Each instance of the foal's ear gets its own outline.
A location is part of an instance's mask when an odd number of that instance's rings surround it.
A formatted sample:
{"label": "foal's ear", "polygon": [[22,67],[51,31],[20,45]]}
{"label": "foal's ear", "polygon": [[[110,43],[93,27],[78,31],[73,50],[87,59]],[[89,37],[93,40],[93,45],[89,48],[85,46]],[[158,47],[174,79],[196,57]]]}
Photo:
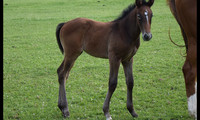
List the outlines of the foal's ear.
{"label": "foal's ear", "polygon": [[155,0],[149,0],[147,4],[148,4],[149,8],[150,7],[153,5],[154,1]]}
{"label": "foal's ear", "polygon": [[136,5],[137,7],[141,7],[143,3],[143,0],[136,0]]}

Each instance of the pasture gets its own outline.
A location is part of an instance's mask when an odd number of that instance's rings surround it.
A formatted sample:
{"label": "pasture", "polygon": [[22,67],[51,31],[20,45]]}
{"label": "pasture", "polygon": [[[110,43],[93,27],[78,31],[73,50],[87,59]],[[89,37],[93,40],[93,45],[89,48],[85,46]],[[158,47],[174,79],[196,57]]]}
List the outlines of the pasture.
{"label": "pasture", "polygon": [[[29,120],[37,119],[60,120],[64,119],[57,105],[59,84],[58,83],[57,70],[63,58],[56,41],[55,32],[57,24],[79,17],[83,17],[99,21],[106,22],[111,21],[118,17],[125,8],[130,4],[134,2],[133,0],[13,0],[4,0],[3,3],[3,120],[14,119]],[[165,0],[156,0],[152,8],[153,14],[151,30],[153,36],[150,42],[144,42],[141,37],[141,44],[139,49],[134,57],[133,68],[134,81],[133,96],[133,102],[135,110],[139,117],[135,118],[131,116],[126,108],[126,89],[125,78],[122,66],[120,66],[118,78],[118,85],[112,97],[110,107],[110,112],[114,120],[131,120],[135,119],[139,120],[161,120],[177,119],[192,120],[188,113],[187,106],[187,100],[184,80],[182,72],[182,68],[185,58],[185,48],[180,48],[171,43],[168,36],[168,29],[170,28],[172,38],[177,44],[184,45],[179,27],[168,7]],[[69,120],[105,120],[102,109],[108,88],[109,68],[109,63],[107,59],[96,58],[84,53],[76,60],[76,62],[66,83],[66,92],[69,106],[70,116]]]}

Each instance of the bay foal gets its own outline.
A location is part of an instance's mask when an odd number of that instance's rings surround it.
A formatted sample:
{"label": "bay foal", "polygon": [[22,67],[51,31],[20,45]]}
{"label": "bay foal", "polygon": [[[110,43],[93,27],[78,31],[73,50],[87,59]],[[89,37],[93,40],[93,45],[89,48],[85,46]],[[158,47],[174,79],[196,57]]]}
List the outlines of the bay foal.
{"label": "bay foal", "polygon": [[150,31],[151,25],[152,12],[150,8],[154,2],[154,0],[150,0],[147,2],[144,0],[136,0],[135,4],[131,4],[128,8],[124,10],[121,16],[115,20],[110,22],[99,22],[92,20],[84,18],[79,18],[69,21],[65,23],[61,23],[57,26],[56,35],[58,44],[61,51],[64,55],[64,59],[59,68],[57,69],[59,85],[59,93],[58,106],[62,112],[64,117],[69,117],[68,103],[67,102],[65,87],[65,83],[69,75],[70,70],[78,56],[84,51],[89,54],[96,57],[104,58],[108,58],[110,66],[109,87],[103,107],[103,111],[105,116],[107,120],[112,120],[111,116],[109,113],[109,106],[110,100],[115,89],[117,85],[118,71],[121,62],[124,69],[126,79],[127,89],[127,108],[133,117],[138,117],[133,107],[132,96],[133,83],[134,85],[132,70],[133,57],[137,51],[139,47],[140,43],[140,34],[142,31],[142,36],[145,41],[151,40],[152,36]]}

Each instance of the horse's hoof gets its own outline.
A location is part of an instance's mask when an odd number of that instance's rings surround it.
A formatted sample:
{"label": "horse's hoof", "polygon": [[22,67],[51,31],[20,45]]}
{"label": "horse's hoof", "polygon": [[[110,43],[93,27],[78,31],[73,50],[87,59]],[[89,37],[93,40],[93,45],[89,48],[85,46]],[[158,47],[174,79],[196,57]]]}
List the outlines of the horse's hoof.
{"label": "horse's hoof", "polygon": [[110,114],[108,113],[105,115],[106,119],[107,120],[112,120],[112,118]]}
{"label": "horse's hoof", "polygon": [[138,116],[134,110],[131,112],[132,117],[133,117],[137,118]]}
{"label": "horse's hoof", "polygon": [[110,117],[106,117],[106,120],[112,120],[112,119],[111,115]]}
{"label": "horse's hoof", "polygon": [[131,115],[136,118],[138,117],[138,116],[134,111]]}
{"label": "horse's hoof", "polygon": [[69,111],[68,113],[63,113],[63,117],[66,118],[70,117]]}
{"label": "horse's hoof", "polygon": [[70,113],[69,113],[68,109],[63,109],[62,112],[64,118],[66,118],[70,117]]}

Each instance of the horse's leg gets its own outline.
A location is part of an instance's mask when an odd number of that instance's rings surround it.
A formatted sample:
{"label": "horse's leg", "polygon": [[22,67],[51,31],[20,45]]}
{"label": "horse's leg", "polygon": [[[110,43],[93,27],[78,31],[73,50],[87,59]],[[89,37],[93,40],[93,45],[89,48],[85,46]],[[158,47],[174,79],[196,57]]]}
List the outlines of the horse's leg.
{"label": "horse's leg", "polygon": [[109,113],[109,108],[110,100],[114,91],[115,91],[117,84],[118,71],[120,64],[120,60],[115,59],[111,58],[112,59],[109,59],[110,66],[110,70],[109,83],[109,88],[107,93],[106,98],[104,102],[103,109],[105,117],[106,115],[106,120],[110,120],[112,119],[110,114]]}
{"label": "horse's leg", "polygon": [[190,47],[192,48],[188,48],[186,60],[183,67],[183,72],[185,80],[186,90],[186,92],[188,100],[188,110],[190,114],[191,115],[195,117],[196,119],[197,117],[197,70],[196,66],[197,68],[196,57],[196,45],[192,46]]}
{"label": "horse's leg", "polygon": [[59,93],[58,106],[60,110],[61,110],[64,117],[69,117],[69,113],[67,100],[66,96],[65,85],[67,79],[69,75],[69,73],[75,61],[78,56],[72,57],[67,57],[65,56],[64,60],[60,66],[57,70],[59,85]]}
{"label": "horse's leg", "polygon": [[134,110],[132,100],[132,91],[134,84],[132,69],[133,57],[130,61],[126,61],[122,62],[122,63],[124,70],[126,79],[127,91],[127,108],[132,116],[135,117],[137,117],[138,116]]}
{"label": "horse's leg", "polygon": [[64,72],[64,61],[63,61],[59,68],[57,70],[58,77],[59,87],[59,93],[58,106],[60,110],[61,110],[64,117],[69,117],[68,105],[66,97],[65,85],[66,79],[65,80],[66,72],[65,70]]}

